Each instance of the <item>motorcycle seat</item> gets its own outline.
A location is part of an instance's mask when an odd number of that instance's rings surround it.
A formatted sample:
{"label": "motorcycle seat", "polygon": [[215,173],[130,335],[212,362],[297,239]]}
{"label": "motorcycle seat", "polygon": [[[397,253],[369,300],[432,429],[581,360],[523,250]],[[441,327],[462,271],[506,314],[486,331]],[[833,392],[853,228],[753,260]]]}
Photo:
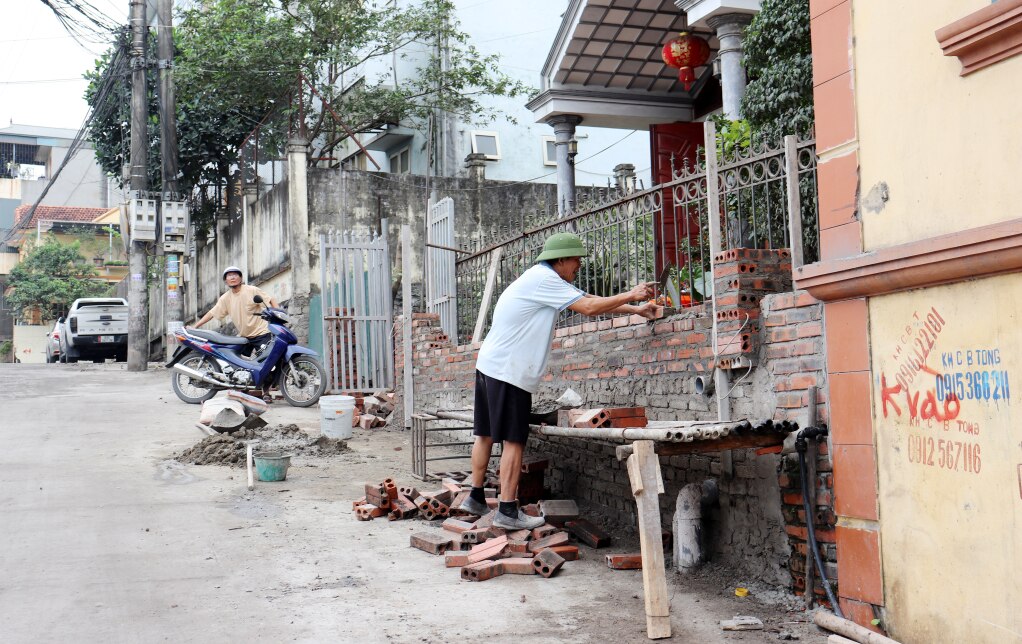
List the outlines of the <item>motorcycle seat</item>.
{"label": "motorcycle seat", "polygon": [[248,339],[243,337],[231,336],[211,331],[198,329],[188,329],[187,333],[191,335],[205,339],[218,344],[231,345],[244,345],[248,343]]}

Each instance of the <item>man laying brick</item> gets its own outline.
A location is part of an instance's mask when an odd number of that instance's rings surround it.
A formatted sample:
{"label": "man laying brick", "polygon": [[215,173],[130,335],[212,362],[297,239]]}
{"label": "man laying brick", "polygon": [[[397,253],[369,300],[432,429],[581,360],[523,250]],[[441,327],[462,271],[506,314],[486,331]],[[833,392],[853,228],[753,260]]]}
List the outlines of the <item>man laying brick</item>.
{"label": "man laying brick", "polygon": [[503,447],[500,465],[500,493],[498,510],[492,525],[510,530],[536,528],[544,523],[543,518],[528,516],[520,511],[516,502],[524,448],[528,437],[532,398],[546,369],[558,314],[566,308],[588,316],[596,316],[608,313],[638,314],[650,319],[657,317],[661,307],[650,301],[636,307],[628,302],[648,300],[652,295],[652,287],[644,282],[624,293],[608,297],[589,295],[572,285],[587,253],[581,238],[571,233],[556,233],[547,239],[536,263],[505,289],[495,305],[492,325],[478,353],[475,389],[474,422],[475,441],[472,453],[472,492],[459,508],[480,516],[488,512],[483,487],[493,442],[501,442]]}

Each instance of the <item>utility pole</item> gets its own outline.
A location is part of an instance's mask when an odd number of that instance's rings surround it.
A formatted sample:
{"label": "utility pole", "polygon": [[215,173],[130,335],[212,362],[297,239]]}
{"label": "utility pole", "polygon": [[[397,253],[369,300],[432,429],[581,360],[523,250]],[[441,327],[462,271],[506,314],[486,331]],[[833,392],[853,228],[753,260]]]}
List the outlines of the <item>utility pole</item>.
{"label": "utility pole", "polygon": [[[132,37],[130,59],[132,74],[131,112],[130,127],[130,159],[131,165],[130,190],[143,193],[147,187],[147,102],[146,79],[146,13],[145,0],[130,0],[130,25]],[[129,255],[129,321],[127,370],[137,372],[146,370],[149,356],[148,322],[147,255],[146,243],[135,240],[133,229]]]}
{"label": "utility pole", "polygon": [[[178,201],[178,143],[176,133],[176,111],[174,82],[172,70],[173,57],[172,0],[158,0],[157,15],[158,66],[159,70],[159,118],[161,134],[161,178],[164,204]],[[184,316],[181,283],[181,266],[183,255],[176,253],[165,247],[165,345],[167,359],[171,357],[175,347],[173,331],[182,326]],[[164,215],[165,223],[170,213],[165,210]]]}

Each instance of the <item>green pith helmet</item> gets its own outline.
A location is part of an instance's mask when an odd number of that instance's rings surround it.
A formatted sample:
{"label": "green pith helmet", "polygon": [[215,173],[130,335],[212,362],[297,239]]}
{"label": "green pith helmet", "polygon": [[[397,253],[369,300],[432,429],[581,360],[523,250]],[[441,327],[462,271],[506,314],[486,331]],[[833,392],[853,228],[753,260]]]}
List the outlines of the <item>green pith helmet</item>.
{"label": "green pith helmet", "polygon": [[552,260],[569,257],[584,257],[588,254],[582,241],[577,235],[565,232],[551,235],[545,242],[542,253],[536,258],[536,262]]}

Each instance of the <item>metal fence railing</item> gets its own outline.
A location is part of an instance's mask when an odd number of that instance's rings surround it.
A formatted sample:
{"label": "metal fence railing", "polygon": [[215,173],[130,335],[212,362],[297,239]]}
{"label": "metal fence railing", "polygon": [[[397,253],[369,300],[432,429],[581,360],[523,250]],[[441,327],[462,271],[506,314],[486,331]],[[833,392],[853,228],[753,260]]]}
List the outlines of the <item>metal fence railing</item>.
{"label": "metal fence railing", "polygon": [[[668,286],[672,307],[696,306],[708,296],[712,271],[711,223],[715,225],[720,251],[738,247],[759,248],[791,248],[797,265],[817,261],[818,247],[815,140],[787,137],[780,148],[754,145],[718,156],[714,149],[708,160],[704,150],[694,167],[674,168],[671,181],[638,191],[611,193],[580,211],[504,234],[459,257],[456,268],[459,337],[463,343],[482,338],[472,338],[478,317],[485,314],[484,335],[499,293],[533,263],[547,237],[556,232],[574,232],[582,237],[589,251],[574,284],[593,295],[613,295],[645,280]],[[559,328],[580,323],[583,316],[567,310],[558,322]],[[486,312],[481,310],[489,274],[496,273]],[[717,217],[708,216],[716,203]],[[707,186],[716,186],[715,194],[709,193]]]}

